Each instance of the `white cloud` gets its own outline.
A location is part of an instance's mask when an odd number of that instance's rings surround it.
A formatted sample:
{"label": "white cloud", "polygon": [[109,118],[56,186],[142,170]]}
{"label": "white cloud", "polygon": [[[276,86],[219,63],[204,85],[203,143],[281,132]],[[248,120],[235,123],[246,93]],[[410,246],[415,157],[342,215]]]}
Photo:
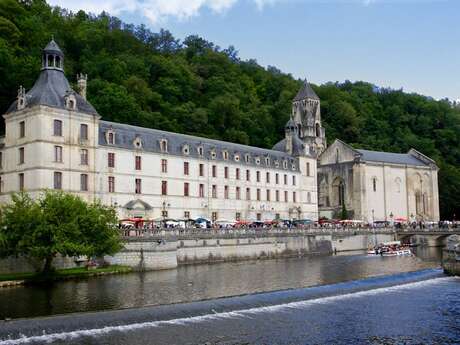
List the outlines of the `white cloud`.
{"label": "white cloud", "polygon": [[[104,11],[116,16],[123,12],[140,14],[150,20],[154,24],[160,23],[172,18],[183,20],[196,16],[204,9],[208,9],[216,13],[222,13],[228,10],[238,2],[243,0],[100,0],[96,1],[92,0],[49,0],[49,4],[59,6],[74,11],[82,10],[93,13],[98,14]],[[274,3],[279,0],[248,0],[253,2],[261,10],[265,5]]]}

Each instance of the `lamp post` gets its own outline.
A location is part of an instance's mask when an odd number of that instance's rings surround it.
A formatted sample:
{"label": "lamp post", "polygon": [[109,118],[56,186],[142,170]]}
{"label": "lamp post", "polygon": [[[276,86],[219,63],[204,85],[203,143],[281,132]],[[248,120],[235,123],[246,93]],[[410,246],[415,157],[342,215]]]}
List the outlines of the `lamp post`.
{"label": "lamp post", "polygon": [[377,245],[377,239],[375,226],[374,222],[375,220],[374,215],[374,211],[375,213],[374,209],[371,210],[372,214],[372,225],[374,236],[374,246],[376,249]]}

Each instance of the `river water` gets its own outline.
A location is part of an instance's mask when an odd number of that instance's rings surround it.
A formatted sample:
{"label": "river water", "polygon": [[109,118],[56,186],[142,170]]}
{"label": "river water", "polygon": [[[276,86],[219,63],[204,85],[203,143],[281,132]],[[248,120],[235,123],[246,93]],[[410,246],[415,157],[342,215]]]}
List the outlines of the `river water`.
{"label": "river water", "polygon": [[61,282],[49,286],[0,289],[0,317],[18,318],[68,313],[72,314],[0,322],[0,345],[15,344],[221,344],[460,344],[460,278],[445,277],[440,269],[438,251],[431,249],[418,249],[417,257],[368,257],[359,252],[346,255],[313,257],[206,265],[183,266],[175,270],[93,278],[88,280]]}

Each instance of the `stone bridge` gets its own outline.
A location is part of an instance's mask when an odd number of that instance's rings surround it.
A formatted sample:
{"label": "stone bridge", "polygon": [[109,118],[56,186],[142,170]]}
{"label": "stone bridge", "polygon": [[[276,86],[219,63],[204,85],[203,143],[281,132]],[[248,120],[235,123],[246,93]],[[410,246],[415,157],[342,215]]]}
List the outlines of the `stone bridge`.
{"label": "stone bridge", "polygon": [[409,243],[432,247],[437,247],[446,246],[447,238],[452,235],[460,235],[460,228],[442,229],[444,228],[418,229],[412,229],[408,228],[401,230],[396,230],[396,238],[404,243]]}

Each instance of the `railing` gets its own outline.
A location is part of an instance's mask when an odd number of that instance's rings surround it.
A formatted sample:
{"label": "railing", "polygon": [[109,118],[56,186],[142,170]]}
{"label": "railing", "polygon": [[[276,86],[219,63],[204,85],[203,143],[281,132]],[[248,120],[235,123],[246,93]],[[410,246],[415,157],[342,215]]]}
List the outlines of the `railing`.
{"label": "railing", "polygon": [[314,226],[301,228],[274,227],[252,228],[211,228],[207,229],[197,228],[152,228],[140,229],[132,228],[119,230],[123,238],[163,238],[167,237],[184,238],[193,238],[200,237],[204,238],[231,237],[253,237],[309,235],[341,235],[379,233],[397,233],[401,234],[408,233],[431,233],[429,232],[460,234],[460,228],[444,227],[407,227],[403,228],[399,227],[364,227],[342,226],[315,227]]}

